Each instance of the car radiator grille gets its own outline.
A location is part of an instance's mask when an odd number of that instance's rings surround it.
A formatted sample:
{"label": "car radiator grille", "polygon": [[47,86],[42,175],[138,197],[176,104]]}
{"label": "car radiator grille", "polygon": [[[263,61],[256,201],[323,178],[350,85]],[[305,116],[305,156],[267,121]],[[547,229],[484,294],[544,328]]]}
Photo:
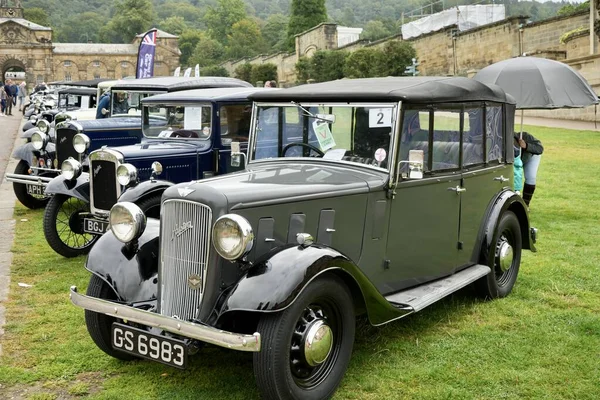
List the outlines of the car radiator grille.
{"label": "car radiator grille", "polygon": [[79,155],[75,150],[72,143],[73,137],[79,132],[75,129],[67,128],[61,128],[57,129],[56,136],[56,155],[58,162],[57,168],[61,168],[62,162],[71,157],[78,160]]}
{"label": "car radiator grille", "polygon": [[211,235],[212,213],[211,209],[205,205],[188,201],[176,200],[167,200],[162,204],[161,215],[161,260],[159,268],[159,294],[160,314],[168,316],[177,317],[183,320],[190,320],[196,317],[201,303],[205,287],[208,261],[211,245]]}
{"label": "car radiator grille", "polygon": [[94,210],[102,210],[108,212],[117,201],[119,195],[117,187],[116,174],[116,166],[115,162],[107,160],[92,160],[90,163],[90,173],[91,189],[92,205]]}

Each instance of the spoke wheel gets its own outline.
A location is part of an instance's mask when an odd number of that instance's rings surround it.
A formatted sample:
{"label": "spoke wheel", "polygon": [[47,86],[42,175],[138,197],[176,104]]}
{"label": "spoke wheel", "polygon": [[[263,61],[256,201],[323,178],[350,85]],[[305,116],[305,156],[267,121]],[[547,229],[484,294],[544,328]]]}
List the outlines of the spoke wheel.
{"label": "spoke wheel", "polygon": [[487,298],[499,298],[507,296],[512,290],[517,278],[519,271],[522,247],[522,238],[519,221],[513,212],[507,211],[502,216],[497,226],[489,253],[484,261],[492,270],[488,275],[478,280],[476,286],[480,295]]}
{"label": "spoke wheel", "polygon": [[48,243],[53,250],[65,257],[75,257],[83,254],[87,254],[99,236],[88,234],[83,232],[83,215],[89,213],[89,204],[79,199],[60,194],[56,194],[50,200],[45,210],[43,224],[44,234]]}
{"label": "spoke wheel", "polygon": [[[32,209],[42,208],[45,207],[49,200],[49,197],[44,195],[36,195],[27,193],[27,189],[26,184],[18,183],[13,183],[13,188],[15,195],[20,202],[26,207]],[[25,161],[21,160],[17,165],[15,169],[14,173],[20,175],[33,175],[29,173],[30,165]]]}
{"label": "spoke wheel", "polygon": [[294,303],[285,310],[275,314],[264,314],[259,322],[258,329],[262,337],[262,350],[254,355],[254,371],[258,386],[264,398],[271,399],[324,399],[332,396],[344,375],[350,358],[354,340],[355,324],[353,301],[349,290],[341,280],[333,276],[329,276],[316,279],[303,290]]}

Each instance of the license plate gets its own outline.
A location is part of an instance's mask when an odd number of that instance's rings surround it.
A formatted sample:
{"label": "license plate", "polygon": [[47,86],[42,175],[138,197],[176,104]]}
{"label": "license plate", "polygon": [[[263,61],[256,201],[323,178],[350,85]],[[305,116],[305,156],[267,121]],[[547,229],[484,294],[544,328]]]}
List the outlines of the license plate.
{"label": "license plate", "polygon": [[175,367],[183,369],[187,367],[187,353],[185,344],[181,341],[150,333],[144,330],[117,323],[112,323],[112,345],[114,349],[118,350]]}
{"label": "license plate", "polygon": [[33,195],[38,195],[43,196],[44,194],[44,187],[39,185],[30,184],[26,184],[27,193]]}
{"label": "license plate", "polygon": [[98,220],[94,219],[84,218],[84,229],[83,229],[85,233],[98,234],[103,234],[107,232],[109,228],[109,224],[108,221]]}

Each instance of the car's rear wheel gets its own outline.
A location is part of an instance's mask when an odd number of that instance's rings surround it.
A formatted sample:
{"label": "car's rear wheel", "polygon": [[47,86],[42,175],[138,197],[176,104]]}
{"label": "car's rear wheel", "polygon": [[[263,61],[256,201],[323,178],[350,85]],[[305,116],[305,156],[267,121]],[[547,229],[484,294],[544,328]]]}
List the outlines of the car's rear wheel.
{"label": "car's rear wheel", "polygon": [[55,194],[50,200],[44,212],[43,227],[45,238],[52,249],[59,254],[68,258],[74,257],[88,253],[94,243],[98,240],[99,236],[85,233],[83,230],[83,214],[89,213],[89,203],[76,198],[61,194]]}
{"label": "car's rear wheel", "polygon": [[[85,310],[85,318],[87,330],[97,347],[107,354],[115,358],[126,361],[135,359],[135,356],[113,349],[111,342],[111,331],[112,323],[117,321],[116,319],[104,314],[97,313],[89,310]],[[89,284],[86,295],[96,298],[113,301],[117,300],[117,295],[106,282],[96,275],[92,275]]]}
{"label": "car's rear wheel", "polygon": [[[49,197],[44,195],[33,195],[28,193],[26,184],[18,183],[13,183],[13,188],[15,195],[20,202],[26,207],[32,209],[42,208],[45,207],[49,200]],[[14,173],[18,175],[30,175],[30,166],[26,161],[22,160],[17,164]]]}
{"label": "car's rear wheel", "polygon": [[262,340],[261,351],[254,354],[254,372],[258,387],[265,399],[326,399],[332,396],[343,377],[348,365],[352,350],[355,332],[355,317],[352,297],[346,285],[339,279],[333,276],[317,278],[303,290],[293,304],[283,311],[275,314],[266,314],[261,317],[257,328]]}
{"label": "car's rear wheel", "polygon": [[476,282],[476,288],[481,296],[492,299],[505,297],[511,292],[517,278],[520,265],[522,246],[522,238],[519,221],[515,214],[510,211],[506,211],[501,217],[493,237],[493,240],[488,253],[482,262],[486,263],[491,269],[490,273]]}
{"label": "car's rear wheel", "polygon": [[146,217],[155,218],[160,218],[160,208],[162,192],[160,193],[156,193],[136,203],[144,213]]}

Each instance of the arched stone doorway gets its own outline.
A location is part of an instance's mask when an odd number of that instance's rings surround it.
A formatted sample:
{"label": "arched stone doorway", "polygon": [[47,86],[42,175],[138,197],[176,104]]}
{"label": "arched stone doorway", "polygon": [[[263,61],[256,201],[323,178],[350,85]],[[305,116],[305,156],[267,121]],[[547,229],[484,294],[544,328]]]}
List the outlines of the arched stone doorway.
{"label": "arched stone doorway", "polygon": [[26,75],[27,69],[26,65],[23,61],[16,58],[8,57],[3,57],[0,61],[0,68],[1,74],[0,79],[3,83],[7,79],[7,74],[12,72],[19,73],[26,73],[24,74],[19,74],[16,76],[12,76],[8,77],[11,78],[18,83],[23,80],[27,80],[31,81],[33,77],[27,77]]}

